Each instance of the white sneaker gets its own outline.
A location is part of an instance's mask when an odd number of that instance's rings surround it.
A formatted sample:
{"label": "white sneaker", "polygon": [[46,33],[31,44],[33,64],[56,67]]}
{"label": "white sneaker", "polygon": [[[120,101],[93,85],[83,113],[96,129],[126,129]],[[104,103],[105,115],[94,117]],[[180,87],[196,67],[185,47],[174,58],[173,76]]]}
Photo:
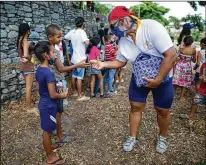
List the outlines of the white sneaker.
{"label": "white sneaker", "polygon": [[125,143],[124,141],[123,147],[124,151],[128,152],[132,151],[137,141],[136,142],[136,137],[129,136],[127,140],[126,141]]}
{"label": "white sneaker", "polygon": [[76,93],[72,94],[73,97],[77,97],[78,95],[78,93]]}
{"label": "white sneaker", "polygon": [[116,83],[119,83],[119,80],[116,80]]}
{"label": "white sneaker", "polygon": [[82,96],[82,97],[77,99],[77,101],[86,101],[90,100],[90,97]]}
{"label": "white sneaker", "polygon": [[121,82],[123,83],[124,81],[122,78]]}
{"label": "white sneaker", "polygon": [[156,150],[158,153],[162,153],[166,152],[168,147],[167,146],[166,142],[166,138],[162,136],[158,136]]}

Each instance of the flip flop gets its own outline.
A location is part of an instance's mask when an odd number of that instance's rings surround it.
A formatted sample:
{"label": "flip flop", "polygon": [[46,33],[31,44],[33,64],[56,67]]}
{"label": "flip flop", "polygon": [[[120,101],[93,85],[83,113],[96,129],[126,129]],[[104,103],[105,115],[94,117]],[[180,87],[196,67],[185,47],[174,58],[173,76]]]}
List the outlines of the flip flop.
{"label": "flip flop", "polygon": [[74,137],[72,136],[65,135],[59,140],[61,141],[57,141],[54,143],[58,144],[61,143],[59,144],[63,143],[67,143],[70,142],[74,140]]}
{"label": "flip flop", "polygon": [[53,143],[57,145],[56,147],[52,148],[52,150],[54,150],[60,147],[61,145],[57,143]]}
{"label": "flip flop", "polygon": [[60,157],[60,158],[51,163],[46,162],[47,164],[48,165],[62,165],[66,162],[59,164],[55,164],[62,160],[64,159]]}

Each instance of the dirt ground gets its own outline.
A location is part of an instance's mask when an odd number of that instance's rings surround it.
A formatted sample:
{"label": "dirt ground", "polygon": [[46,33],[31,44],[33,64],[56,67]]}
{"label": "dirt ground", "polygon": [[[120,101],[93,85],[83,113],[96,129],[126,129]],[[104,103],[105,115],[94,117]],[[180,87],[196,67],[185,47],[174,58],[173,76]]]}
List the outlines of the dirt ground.
{"label": "dirt ground", "polygon": [[[194,92],[193,90],[187,90],[186,95],[186,101],[182,103],[179,102],[180,91],[178,90],[171,110],[172,118],[172,122],[169,130],[168,141],[169,151],[164,154],[158,154],[155,150],[156,138],[158,134],[158,128],[156,120],[156,114],[153,107],[153,101],[151,93],[148,98],[139,133],[137,136],[138,142],[133,151],[127,153],[123,152],[122,145],[128,135],[129,131],[128,116],[130,109],[128,98],[128,89],[130,78],[130,66],[127,66],[124,76],[124,86],[126,87],[110,98],[101,99],[98,97],[86,102],[79,103],[73,98],[69,98],[69,105],[65,107],[65,112],[62,119],[64,133],[74,136],[75,140],[67,144],[56,150],[56,154],[60,155],[66,159],[66,165],[190,165],[197,164],[201,165],[206,164],[206,141],[205,118],[206,115],[205,106],[199,106],[194,125],[191,128],[186,121],[182,121],[178,117],[180,113],[185,113],[189,110]],[[41,137],[42,133],[40,126],[39,117],[27,113],[25,109],[25,102],[24,100],[12,105],[4,107],[1,113],[1,165],[41,165],[45,164],[45,154],[43,150]]]}

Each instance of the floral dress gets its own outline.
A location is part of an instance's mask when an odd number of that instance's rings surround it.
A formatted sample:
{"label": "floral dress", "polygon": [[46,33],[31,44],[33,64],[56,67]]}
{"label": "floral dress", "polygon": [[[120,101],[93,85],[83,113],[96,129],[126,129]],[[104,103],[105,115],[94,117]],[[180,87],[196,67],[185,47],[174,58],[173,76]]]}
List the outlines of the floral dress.
{"label": "floral dress", "polygon": [[192,72],[192,66],[191,64],[192,56],[188,56],[186,55],[180,54],[178,58],[174,73],[173,80],[173,84],[176,85],[184,87],[191,87],[192,85],[192,79],[193,81]]}

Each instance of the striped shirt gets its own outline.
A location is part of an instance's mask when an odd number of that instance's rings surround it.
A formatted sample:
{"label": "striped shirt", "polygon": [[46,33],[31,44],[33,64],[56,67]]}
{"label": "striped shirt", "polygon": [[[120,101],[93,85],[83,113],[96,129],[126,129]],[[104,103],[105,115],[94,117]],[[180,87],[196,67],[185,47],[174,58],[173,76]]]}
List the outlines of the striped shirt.
{"label": "striped shirt", "polygon": [[107,42],[105,46],[105,60],[108,61],[114,61],[116,58],[116,52],[112,44],[108,42]]}

